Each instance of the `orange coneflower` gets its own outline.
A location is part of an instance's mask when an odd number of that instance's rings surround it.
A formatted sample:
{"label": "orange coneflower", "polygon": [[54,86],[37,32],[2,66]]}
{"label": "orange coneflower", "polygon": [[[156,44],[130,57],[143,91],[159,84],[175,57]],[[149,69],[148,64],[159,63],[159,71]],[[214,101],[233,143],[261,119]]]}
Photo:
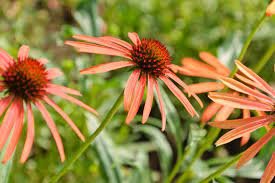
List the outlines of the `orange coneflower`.
{"label": "orange coneflower", "polygon": [[[71,127],[80,139],[84,141],[84,136],[70,118],[48,95],[56,95],[64,99],[76,104],[93,113],[98,114],[95,110],[70,95],[80,96],[81,95],[78,91],[62,86],[51,83],[53,79],[63,74],[57,68],[46,69],[45,65],[47,61],[46,59],[36,59],[29,57],[29,47],[24,45],[20,49],[18,53],[18,58],[14,59],[7,53],[4,50],[0,49],[0,72],[1,76],[0,85],[0,91],[5,91],[5,96],[0,101],[0,117],[6,110],[6,112],[0,127],[0,151],[7,144],[6,151],[2,160],[2,163],[6,163],[11,157],[15,149],[20,137],[22,131],[25,111],[26,109],[26,116],[28,125],[27,130],[27,135],[20,162],[25,162],[29,156],[34,139],[34,118],[32,106],[35,106],[40,111],[48,126],[56,142],[58,150],[60,155],[61,161],[64,161],[65,155],[63,145],[55,124],[48,111],[43,103],[45,102],[60,114]],[[9,141],[9,136],[11,136]]]}
{"label": "orange coneflower", "polygon": [[[275,128],[269,125],[275,121],[275,90],[269,85],[266,82],[250,69],[246,67],[238,61],[235,62],[239,70],[244,76],[237,76],[242,82],[233,79],[227,78],[222,79],[222,82],[230,88],[239,92],[247,95],[252,97],[236,96],[229,93],[216,93],[214,92],[209,94],[209,97],[215,102],[232,107],[237,108],[252,110],[256,110],[269,112],[271,114],[267,115],[254,117],[245,118],[247,119],[228,120],[221,122],[214,122],[210,123],[210,125],[221,128],[228,129],[233,129],[221,137],[215,144],[220,145],[225,144],[233,140],[243,136],[256,130],[264,126],[267,128],[267,133],[259,140],[244,152],[238,163],[237,167],[240,167],[254,157],[266,143],[272,139],[275,135]],[[273,154],[272,158],[269,163],[261,179],[261,183],[270,183],[275,175],[275,159]]]}
{"label": "orange coneflower", "polygon": [[127,33],[133,44],[129,43],[117,38],[108,36],[98,37],[94,37],[82,35],[75,35],[74,38],[86,42],[74,41],[66,41],[66,44],[73,46],[80,52],[101,54],[115,56],[125,58],[121,61],[106,63],[90,67],[82,70],[80,74],[92,74],[101,73],[126,67],[132,67],[133,71],[128,80],[124,92],[124,107],[128,114],[126,118],[126,124],[130,123],[136,115],[141,104],[144,93],[145,87],[147,84],[147,96],[143,113],[142,123],[146,122],[149,116],[152,106],[154,89],[155,89],[158,97],[162,119],[162,130],[164,130],[166,125],[166,116],[164,108],[164,103],[159,88],[158,80],[162,80],[175,96],[179,99],[191,116],[193,116],[197,113],[189,101],[181,91],[172,81],[176,83],[186,90],[190,95],[194,96],[202,107],[202,103],[198,97],[188,89],[188,86],[172,72],[174,66],[171,62],[171,58],[165,46],[157,40],[151,39],[140,39],[137,33]]}
{"label": "orange coneflower", "polygon": [[[182,58],[182,66],[177,68],[178,72],[184,75],[200,77],[217,80],[213,82],[203,82],[189,85],[190,90],[197,94],[220,90],[224,88],[224,84],[216,81],[220,78],[223,78],[230,75],[230,69],[223,65],[220,60],[210,53],[208,52],[200,52],[199,56],[202,61],[197,60],[192,58]],[[218,103],[212,102],[206,108],[202,114],[201,121],[204,125],[206,123],[215,116],[214,121],[223,121],[228,119],[233,112],[235,108],[228,106],[224,106]],[[250,134],[247,134],[241,138],[241,146],[245,145],[250,139]],[[250,110],[244,109],[243,108],[242,113],[244,119],[250,117]],[[266,114],[260,111],[256,111],[258,115],[262,116]],[[229,91],[236,96],[240,94],[235,91]]]}

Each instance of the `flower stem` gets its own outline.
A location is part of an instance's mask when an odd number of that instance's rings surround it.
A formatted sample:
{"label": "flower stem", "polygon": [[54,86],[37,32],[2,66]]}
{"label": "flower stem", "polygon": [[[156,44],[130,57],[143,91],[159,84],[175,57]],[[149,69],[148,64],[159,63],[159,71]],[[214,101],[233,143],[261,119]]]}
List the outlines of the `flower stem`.
{"label": "flower stem", "polygon": [[215,178],[225,171],[226,169],[230,167],[238,161],[242,154],[241,152],[240,154],[235,157],[230,161],[223,165],[214,172],[207,177],[198,183],[207,183]]}
{"label": "flower stem", "polygon": [[273,44],[273,46],[272,44],[270,48],[269,46],[269,48],[265,53],[261,59],[259,61],[253,68],[254,72],[259,73],[268,61],[275,51],[275,44]]}
{"label": "flower stem", "polygon": [[121,103],[122,103],[123,97],[123,91],[116,101],[100,125],[93,134],[92,134],[86,139],[85,143],[81,145],[81,146],[77,151],[72,157],[72,158],[65,163],[63,167],[58,173],[57,175],[53,176],[51,180],[50,179],[50,183],[55,183],[65,174],[69,171],[70,167],[74,164],[76,160],[78,160],[83,153],[87,150],[90,145],[101,132],[105,127],[111,120],[115,114],[118,110]]}
{"label": "flower stem", "polygon": [[[263,16],[257,21],[252,30],[248,36],[243,46],[240,54],[238,58],[238,60],[242,61],[249,46],[256,32],[257,32],[261,25],[264,21],[266,17],[266,16],[264,13]],[[230,75],[230,77],[233,77],[236,72],[237,72],[237,68],[236,65]]]}

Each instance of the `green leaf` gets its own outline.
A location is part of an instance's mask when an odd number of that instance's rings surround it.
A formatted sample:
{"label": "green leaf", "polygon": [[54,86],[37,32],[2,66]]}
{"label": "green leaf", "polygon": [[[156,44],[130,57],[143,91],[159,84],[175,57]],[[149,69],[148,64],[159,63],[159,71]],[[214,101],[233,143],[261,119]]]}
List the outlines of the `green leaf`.
{"label": "green leaf", "polygon": [[[6,164],[2,164],[0,161],[0,183],[8,183],[9,178],[11,171],[13,160],[13,156]],[[0,159],[2,159],[3,154],[4,156],[5,148],[0,154]]]}

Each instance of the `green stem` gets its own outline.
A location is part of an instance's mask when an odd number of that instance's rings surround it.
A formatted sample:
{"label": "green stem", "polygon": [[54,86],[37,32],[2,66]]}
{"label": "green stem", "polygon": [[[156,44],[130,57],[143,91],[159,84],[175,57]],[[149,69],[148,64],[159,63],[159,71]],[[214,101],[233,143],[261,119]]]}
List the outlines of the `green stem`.
{"label": "green stem", "polygon": [[122,103],[123,97],[123,91],[116,101],[100,125],[93,134],[92,134],[86,139],[85,143],[81,145],[81,146],[73,156],[70,160],[67,161],[63,167],[58,173],[58,174],[51,178],[50,183],[55,183],[65,174],[69,171],[70,167],[74,164],[76,160],[78,160],[81,156],[88,148],[95,139],[101,132],[105,127],[111,120],[115,114],[118,110],[121,103]]}
{"label": "green stem", "polygon": [[[266,16],[264,13],[263,16],[258,20],[260,21],[257,21],[252,30],[248,36],[243,46],[240,54],[238,58],[239,61],[242,61],[249,46],[256,32],[257,32],[261,25],[264,21],[266,17]],[[230,77],[233,77],[236,72],[237,72],[237,68],[236,65],[230,75]]]}
{"label": "green stem", "polygon": [[259,61],[257,65],[254,66],[256,67],[253,67],[254,72],[259,73],[268,61],[275,51],[275,44],[273,44],[273,46],[272,44],[270,48],[269,46],[269,48],[265,53],[261,59]]}
{"label": "green stem", "polygon": [[227,169],[237,162],[241,156],[243,154],[239,154],[230,161],[227,163],[223,165],[214,172],[207,177],[198,183],[207,183],[215,178],[225,171]]}
{"label": "green stem", "polygon": [[185,160],[187,156],[188,155],[189,155],[191,148],[192,147],[188,146],[185,151],[177,161],[173,169],[166,180],[165,183],[169,183],[172,182],[172,181],[179,170],[181,166]]}

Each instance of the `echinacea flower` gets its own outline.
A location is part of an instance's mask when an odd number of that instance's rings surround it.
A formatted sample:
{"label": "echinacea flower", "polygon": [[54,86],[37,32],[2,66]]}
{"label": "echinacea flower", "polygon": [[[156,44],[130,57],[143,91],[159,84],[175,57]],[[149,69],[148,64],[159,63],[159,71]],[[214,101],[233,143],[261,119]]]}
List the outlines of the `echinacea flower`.
{"label": "echinacea flower", "polygon": [[[221,61],[215,56],[208,52],[200,52],[199,55],[202,61],[187,57],[182,59],[182,66],[176,69],[178,72],[184,75],[199,77],[210,79],[214,79],[214,82],[202,82],[189,85],[190,90],[197,94],[206,93],[223,89],[225,84],[217,81],[221,78],[227,77],[230,73],[230,69],[223,65]],[[235,108],[228,106],[223,105],[218,103],[212,102],[205,109],[202,114],[201,119],[201,123],[205,124],[215,116],[214,121],[223,121],[228,119],[233,112]],[[243,146],[248,142],[250,138],[250,134],[246,134],[246,135],[242,137],[240,145]],[[250,110],[244,109],[243,108],[242,113],[244,119],[250,117]],[[260,111],[256,111],[259,116],[265,115],[265,113]],[[236,96],[240,94],[235,91],[229,91]]]}
{"label": "echinacea flower", "polygon": [[266,16],[271,16],[275,15],[275,0],[272,0],[272,1],[268,6],[266,10]]}
{"label": "echinacea flower", "polygon": [[21,157],[20,162],[24,163],[27,159],[30,153],[34,141],[35,127],[33,111],[32,107],[36,107],[40,111],[52,134],[57,145],[62,163],[65,159],[65,155],[62,141],[55,124],[44,104],[45,103],[52,107],[66,121],[81,140],[84,141],[85,139],[83,135],[71,119],[50,97],[50,95],[56,95],[77,105],[95,114],[98,114],[95,110],[70,95],[80,96],[81,95],[78,91],[62,86],[51,83],[53,79],[63,74],[57,68],[46,69],[45,65],[47,61],[46,59],[36,59],[29,57],[29,47],[24,45],[23,44],[18,53],[18,58],[14,59],[7,53],[4,50],[0,49],[0,72],[1,76],[0,85],[0,91],[4,91],[5,95],[0,101],[0,116],[5,113],[3,120],[0,127],[0,150],[2,150],[6,143],[7,147],[1,163],[6,163],[11,157],[18,143],[22,131],[25,113],[26,111],[27,127],[27,134],[25,143]]}
{"label": "echinacea flower", "polygon": [[142,123],[146,122],[149,116],[152,106],[154,89],[155,89],[158,97],[162,119],[162,130],[164,130],[166,125],[166,115],[164,107],[164,103],[159,88],[158,80],[162,80],[171,91],[180,101],[189,113],[192,116],[197,115],[197,113],[191,104],[179,88],[174,83],[174,82],[183,88],[199,102],[202,107],[202,103],[200,100],[194,93],[189,90],[187,85],[179,78],[174,74],[172,70],[174,66],[171,62],[171,58],[165,46],[157,40],[144,38],[140,39],[137,33],[128,33],[128,36],[132,42],[132,44],[117,38],[108,36],[98,37],[94,37],[82,35],[76,35],[72,37],[81,41],[66,41],[66,44],[75,47],[79,52],[101,54],[105,55],[118,56],[123,58],[121,61],[111,62],[90,67],[82,70],[80,74],[96,74],[127,67],[132,67],[133,71],[128,80],[124,92],[124,107],[128,114],[126,118],[126,123],[129,124],[136,115],[141,104],[145,89],[147,85],[147,96],[143,112]]}
{"label": "echinacea flower", "polygon": [[[260,116],[245,118],[246,119],[229,120],[209,123],[210,125],[221,128],[226,129],[233,129],[221,137],[216,143],[216,145],[220,145],[225,144],[243,136],[265,126],[268,132],[260,139],[245,151],[238,162],[237,167],[240,167],[254,157],[266,143],[272,139],[275,135],[275,130],[274,126],[270,125],[275,121],[275,90],[267,83],[260,77],[250,69],[245,66],[238,61],[235,62],[239,70],[244,76],[238,77],[240,81],[228,78],[223,78],[222,82],[230,88],[238,92],[248,95],[249,97],[239,96],[235,96],[229,93],[210,93],[209,96],[213,101],[221,104],[236,108],[251,110],[255,110],[264,111],[269,113],[269,115]],[[261,179],[261,183],[270,183],[275,175],[275,159],[274,153]]]}

